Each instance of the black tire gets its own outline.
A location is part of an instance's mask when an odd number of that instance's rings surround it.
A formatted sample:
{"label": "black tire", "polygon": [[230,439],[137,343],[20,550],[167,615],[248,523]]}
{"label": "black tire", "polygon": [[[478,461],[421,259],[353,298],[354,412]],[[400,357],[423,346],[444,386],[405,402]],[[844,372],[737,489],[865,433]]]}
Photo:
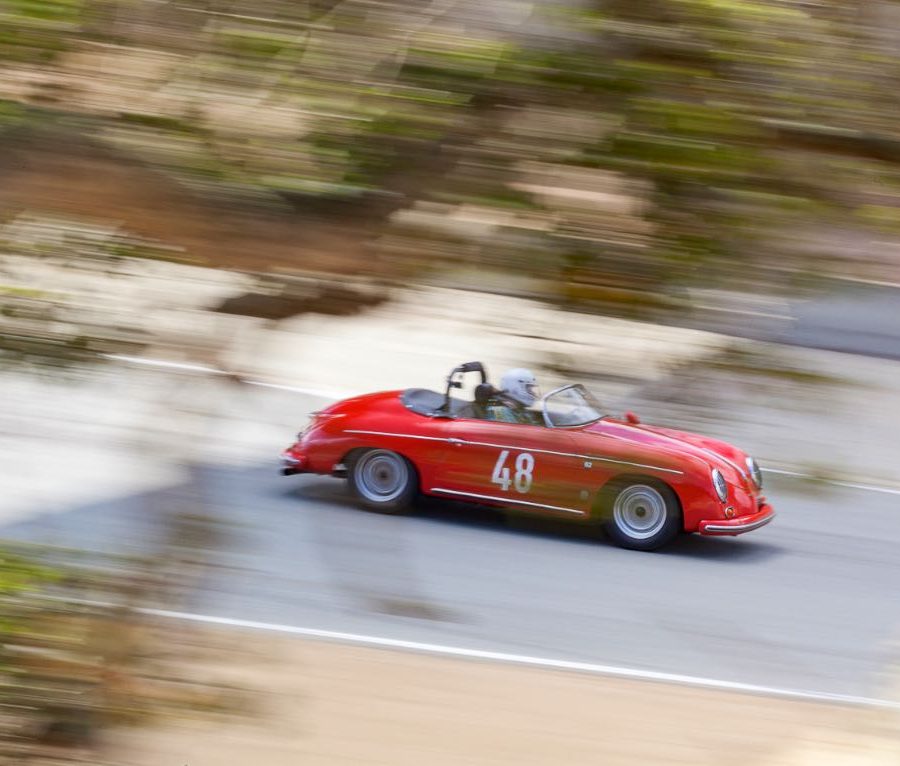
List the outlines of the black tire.
{"label": "black tire", "polygon": [[647,551],[655,550],[672,541],[683,528],[681,508],[678,498],[670,487],[656,480],[637,478],[616,484],[603,493],[603,526],[608,537],[621,547],[634,550]]}
{"label": "black tire", "polygon": [[348,483],[353,494],[362,506],[369,510],[381,513],[398,515],[409,512],[412,508],[412,504],[418,492],[418,475],[412,463],[400,454],[385,449],[368,449],[354,454],[348,469]]}

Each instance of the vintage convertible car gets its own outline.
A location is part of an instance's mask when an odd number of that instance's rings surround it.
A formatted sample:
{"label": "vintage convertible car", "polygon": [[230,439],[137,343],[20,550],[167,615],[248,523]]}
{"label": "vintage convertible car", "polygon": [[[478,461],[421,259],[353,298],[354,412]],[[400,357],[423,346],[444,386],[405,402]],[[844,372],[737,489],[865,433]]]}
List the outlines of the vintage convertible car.
{"label": "vintage convertible car", "polygon": [[[567,385],[547,393],[533,411],[519,412],[488,383],[484,366],[472,361],[452,370],[443,393],[422,389],[381,392],[345,399],[313,414],[311,422],[282,456],[283,474],[314,473],[345,477],[362,506],[388,514],[407,511],[417,494],[421,494],[601,523],[611,539],[625,547],[648,551],[664,545],[681,532],[698,532],[703,535],[736,535],[760,528],[774,518],[774,511],[761,494],[762,475],[755,461],[732,445],[695,434],[642,424],[631,412],[621,420],[605,414],[591,394],[580,385]],[[468,373],[481,374],[471,402],[454,396]]]}

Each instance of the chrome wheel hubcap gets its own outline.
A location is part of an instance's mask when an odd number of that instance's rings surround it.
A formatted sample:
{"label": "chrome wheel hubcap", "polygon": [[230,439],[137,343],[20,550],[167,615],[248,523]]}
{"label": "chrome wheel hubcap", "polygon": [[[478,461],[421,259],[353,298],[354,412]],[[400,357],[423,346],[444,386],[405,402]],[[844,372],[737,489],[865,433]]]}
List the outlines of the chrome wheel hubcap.
{"label": "chrome wheel hubcap", "polygon": [[359,460],[356,466],[356,485],[361,494],[367,499],[373,502],[389,502],[401,495],[407,484],[409,471],[405,462],[399,455],[385,450],[376,450],[365,454]]}
{"label": "chrome wheel hubcap", "polygon": [[633,539],[645,539],[655,536],[663,527],[666,520],[666,506],[664,498],[655,488],[647,485],[632,485],[622,490],[616,498],[613,508],[613,516],[616,525],[621,532]]}

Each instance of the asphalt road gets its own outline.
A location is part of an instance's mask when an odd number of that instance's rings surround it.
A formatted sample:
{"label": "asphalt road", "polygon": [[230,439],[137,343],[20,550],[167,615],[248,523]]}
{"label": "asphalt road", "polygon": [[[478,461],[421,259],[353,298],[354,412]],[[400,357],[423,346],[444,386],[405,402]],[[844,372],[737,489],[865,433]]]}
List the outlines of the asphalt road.
{"label": "asphalt road", "polygon": [[2,528],[2,536],[105,550],[126,550],[148,544],[159,531],[158,514],[176,502],[212,507],[228,522],[230,542],[217,567],[183,607],[198,613],[541,656],[587,661],[813,691],[878,696],[884,667],[899,654],[891,644],[900,637],[900,513],[897,496],[839,488],[813,494],[792,482],[771,480],[768,493],[781,514],[771,526],[739,539],[683,538],[662,554],[622,551],[576,527],[544,524],[488,510],[429,501],[415,517],[396,518],[358,511],[341,481],[318,477],[280,477],[269,464],[241,469],[210,467],[197,470],[185,485],[43,515]]}
{"label": "asphalt road", "polygon": [[842,289],[816,299],[797,303],[793,308],[793,322],[773,334],[773,340],[789,344],[896,359],[900,359],[900,288],[860,284]]}
{"label": "asphalt road", "polygon": [[[686,315],[680,320],[687,326],[734,336],[775,343],[892,359],[900,359],[900,287],[837,281],[814,297],[790,300],[778,309],[756,304],[756,296],[743,296],[743,303],[736,299],[720,300],[721,305],[713,311],[698,309],[694,316]],[[756,311],[777,311],[771,315],[760,314]]]}

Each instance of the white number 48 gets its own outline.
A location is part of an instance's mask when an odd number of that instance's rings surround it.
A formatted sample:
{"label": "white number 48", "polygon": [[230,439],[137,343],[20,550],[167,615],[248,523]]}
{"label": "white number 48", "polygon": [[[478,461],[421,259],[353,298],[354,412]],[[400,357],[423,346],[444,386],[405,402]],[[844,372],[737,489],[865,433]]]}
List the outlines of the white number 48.
{"label": "white number 48", "polygon": [[499,455],[491,477],[491,482],[499,485],[505,493],[512,483],[518,493],[527,493],[531,487],[535,462],[534,457],[529,453],[519,453],[515,460],[515,472],[514,477],[511,481],[511,469],[506,463],[510,450],[502,450]]}

